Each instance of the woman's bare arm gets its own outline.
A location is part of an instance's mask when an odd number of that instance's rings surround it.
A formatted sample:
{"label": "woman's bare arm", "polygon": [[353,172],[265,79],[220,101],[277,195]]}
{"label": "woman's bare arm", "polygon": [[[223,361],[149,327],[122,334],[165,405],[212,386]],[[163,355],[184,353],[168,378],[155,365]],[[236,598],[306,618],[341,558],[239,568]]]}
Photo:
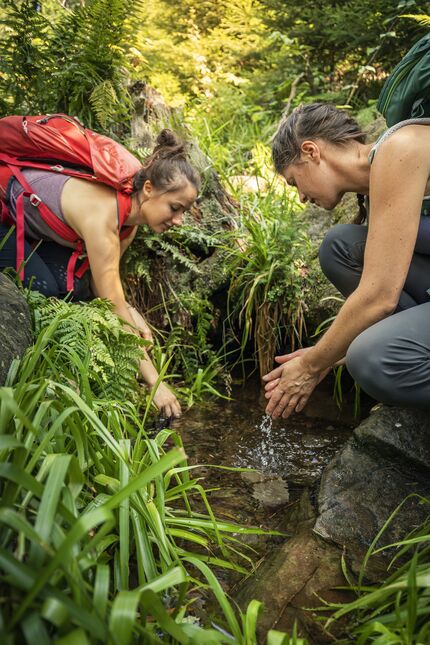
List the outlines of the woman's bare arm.
{"label": "woman's bare arm", "polygon": [[[130,331],[137,333],[134,318],[126,301],[120,277],[119,268],[121,252],[121,246],[118,231],[117,204],[115,192],[103,186],[88,185],[90,186],[76,186],[80,193],[80,198],[67,200],[68,195],[63,196],[64,204],[63,209],[68,222],[84,241],[91,268],[92,279],[97,296],[111,301],[114,305],[116,313],[130,325]],[[154,399],[159,408],[163,408],[167,416],[177,416],[180,412],[180,407],[176,398],[162,382],[158,387],[156,395]],[[145,359],[140,362],[140,371],[147,384],[152,387],[157,381],[159,376],[146,351],[144,349]],[[74,190],[74,198],[78,191]],[[83,180],[77,180],[81,185]]]}

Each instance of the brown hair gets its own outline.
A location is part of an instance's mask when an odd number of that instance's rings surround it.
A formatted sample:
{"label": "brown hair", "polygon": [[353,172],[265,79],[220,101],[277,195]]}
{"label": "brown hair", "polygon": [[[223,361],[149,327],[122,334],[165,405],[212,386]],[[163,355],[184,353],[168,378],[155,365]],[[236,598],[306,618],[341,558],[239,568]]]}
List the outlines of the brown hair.
{"label": "brown hair", "polygon": [[[291,114],[282,117],[272,143],[272,157],[276,171],[280,174],[284,171],[285,167],[296,162],[300,157],[301,145],[304,140],[320,138],[335,145],[343,145],[349,141],[354,140],[360,143],[365,143],[365,134],[357,123],[346,111],[342,110],[331,104],[319,103],[299,105]],[[358,196],[360,213],[355,222],[360,224],[365,218],[365,209],[363,196]]]}
{"label": "brown hair", "polygon": [[133,192],[137,192],[142,189],[145,181],[149,180],[155,189],[170,192],[182,187],[184,183],[184,179],[188,181],[195,187],[198,193],[200,186],[200,177],[196,170],[187,160],[185,143],[172,131],[168,129],[163,129],[159,134],[156,140],[156,144],[153,151],[146,159],[142,167],[135,175],[133,181]]}

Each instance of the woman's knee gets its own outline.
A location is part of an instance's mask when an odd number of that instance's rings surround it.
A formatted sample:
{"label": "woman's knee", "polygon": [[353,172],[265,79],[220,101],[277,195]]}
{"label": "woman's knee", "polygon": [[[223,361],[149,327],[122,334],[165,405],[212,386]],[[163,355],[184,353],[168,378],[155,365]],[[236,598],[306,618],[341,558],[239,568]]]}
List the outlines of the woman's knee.
{"label": "woman's knee", "polygon": [[[328,231],[321,244],[319,251],[319,259],[321,267],[324,273],[329,279],[333,272],[334,267],[339,263],[339,257],[344,254],[353,244],[357,242],[357,235],[363,232],[358,230],[363,228],[353,224],[337,224]],[[359,235],[361,240],[362,235]]]}
{"label": "woman's knee", "polygon": [[60,294],[58,285],[54,277],[46,272],[42,275],[27,275],[27,270],[24,281],[24,286],[30,288],[34,291],[37,291],[47,297],[56,297],[58,298]]}
{"label": "woman's knee", "polygon": [[399,405],[424,407],[429,408],[430,377],[428,371],[428,351],[423,344],[412,338],[406,338],[407,334],[396,334],[396,330],[391,327],[392,319],[388,318],[374,325],[363,332],[351,343],[346,356],[346,365],[351,375],[365,392],[380,402],[392,405]]}
{"label": "woman's knee", "polygon": [[367,234],[367,228],[362,226],[351,224],[342,224],[334,227],[328,232],[321,245],[319,255],[321,267],[328,280],[346,297],[352,293],[357,287],[360,281],[363,268],[364,256],[364,252]]}
{"label": "woman's knee", "polygon": [[382,385],[381,362],[381,343],[375,341],[369,328],[360,334],[351,344],[348,349],[346,356],[346,365],[349,372],[354,379],[366,393],[377,398],[376,393]]}

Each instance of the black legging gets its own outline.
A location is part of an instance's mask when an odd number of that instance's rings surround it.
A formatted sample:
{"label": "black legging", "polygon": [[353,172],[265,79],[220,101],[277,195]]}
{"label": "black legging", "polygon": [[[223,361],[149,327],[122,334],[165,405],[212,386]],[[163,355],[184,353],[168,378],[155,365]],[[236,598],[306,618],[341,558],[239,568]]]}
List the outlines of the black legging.
{"label": "black legging", "polygon": [[[421,218],[420,229],[414,253],[398,306],[394,314],[366,329],[351,343],[346,356],[346,364],[349,371],[362,388],[375,399],[391,405],[412,406],[426,409],[430,408],[430,296],[428,292],[430,288],[430,218]],[[347,224],[336,226],[328,232],[320,248],[319,256],[322,269],[328,278],[346,298],[357,288],[362,274],[367,230],[364,226]]]}
{"label": "black legging", "polygon": [[[67,295],[66,282],[67,265],[73,249],[63,246],[51,241],[42,241],[35,252],[29,242],[25,240],[24,247],[24,256],[26,260],[24,275],[24,285],[47,296],[62,298]],[[0,225],[0,270],[7,268],[15,269],[16,263],[16,243],[15,230],[4,243],[4,239],[10,230],[8,226]],[[90,272],[89,271],[79,280],[75,275],[72,300],[87,300],[93,298],[90,287]],[[79,259],[76,267],[82,262]]]}

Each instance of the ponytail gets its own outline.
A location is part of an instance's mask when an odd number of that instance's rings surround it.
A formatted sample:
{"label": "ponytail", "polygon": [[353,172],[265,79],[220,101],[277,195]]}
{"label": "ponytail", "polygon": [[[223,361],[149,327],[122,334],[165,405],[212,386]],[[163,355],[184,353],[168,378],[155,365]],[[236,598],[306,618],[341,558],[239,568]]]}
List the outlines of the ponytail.
{"label": "ponytail", "polygon": [[354,224],[362,224],[366,221],[367,217],[367,211],[365,203],[365,198],[363,194],[357,194],[357,198],[359,211],[358,212],[354,220],[353,221]]}

